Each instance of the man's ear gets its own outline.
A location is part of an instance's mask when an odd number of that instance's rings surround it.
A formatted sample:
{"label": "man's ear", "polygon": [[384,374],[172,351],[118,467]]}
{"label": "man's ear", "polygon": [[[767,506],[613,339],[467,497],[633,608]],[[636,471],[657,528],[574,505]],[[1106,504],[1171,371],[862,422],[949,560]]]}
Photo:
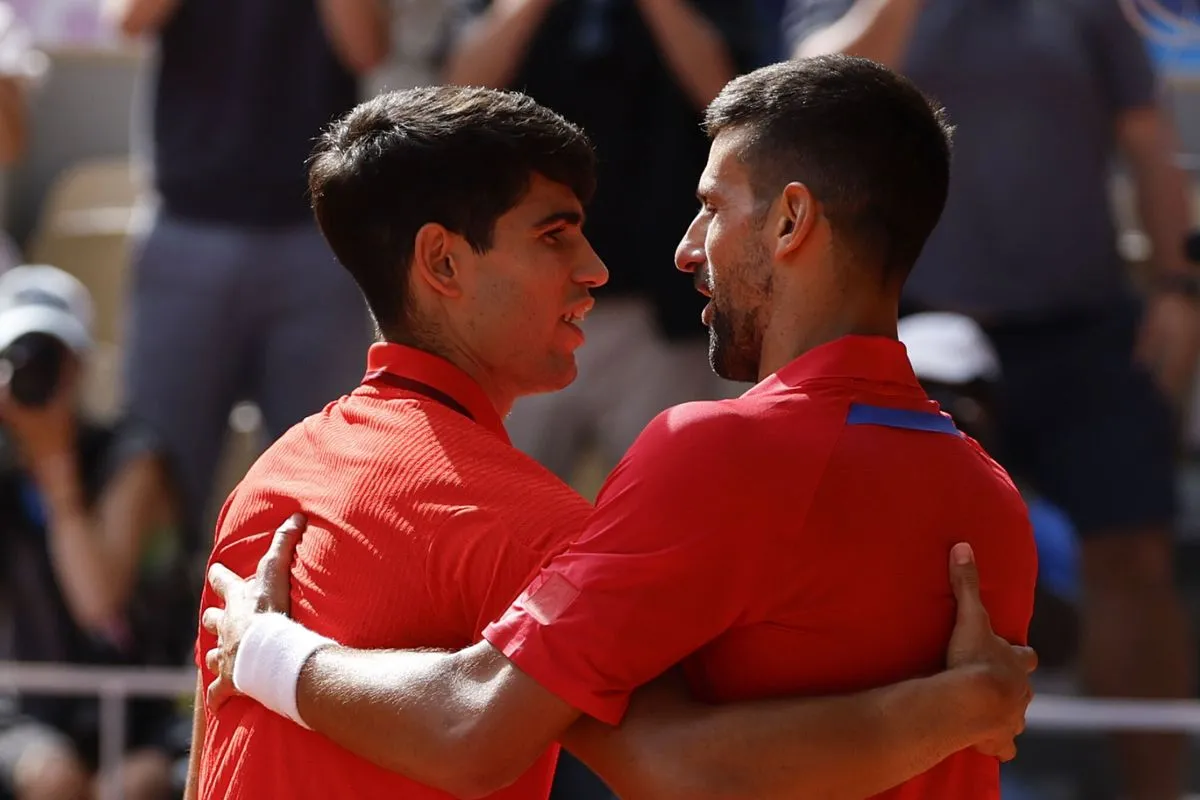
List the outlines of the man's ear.
{"label": "man's ear", "polygon": [[777,258],[789,256],[801,247],[808,238],[816,222],[818,215],[815,198],[804,183],[793,182],[785,186],[778,200],[780,212],[775,238],[775,254]]}
{"label": "man's ear", "polygon": [[410,271],[412,276],[426,285],[435,292],[446,297],[458,297],[462,292],[459,270],[459,266],[456,262],[456,244],[460,237],[438,223],[427,223],[419,229],[414,240],[414,249]]}

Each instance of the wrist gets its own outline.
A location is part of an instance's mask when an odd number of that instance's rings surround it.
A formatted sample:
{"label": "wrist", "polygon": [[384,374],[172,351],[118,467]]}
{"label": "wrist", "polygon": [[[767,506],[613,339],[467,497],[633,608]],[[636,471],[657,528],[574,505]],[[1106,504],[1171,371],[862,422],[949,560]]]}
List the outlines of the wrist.
{"label": "wrist", "polygon": [[947,674],[953,676],[952,692],[954,696],[953,707],[959,715],[961,727],[967,746],[972,746],[992,736],[1004,717],[1007,694],[1003,680],[984,664],[974,664],[951,669]]}
{"label": "wrist", "polygon": [[235,656],[232,674],[234,686],[240,692],[256,700],[269,709],[307,728],[299,713],[297,702],[297,691],[301,673],[306,662],[318,649],[338,643],[305,628],[282,614],[258,614],[245,632]]}
{"label": "wrist", "polygon": [[1173,268],[1159,271],[1152,279],[1151,285],[1155,292],[1165,294],[1174,294],[1195,301],[1200,301],[1200,273],[1194,270]]}

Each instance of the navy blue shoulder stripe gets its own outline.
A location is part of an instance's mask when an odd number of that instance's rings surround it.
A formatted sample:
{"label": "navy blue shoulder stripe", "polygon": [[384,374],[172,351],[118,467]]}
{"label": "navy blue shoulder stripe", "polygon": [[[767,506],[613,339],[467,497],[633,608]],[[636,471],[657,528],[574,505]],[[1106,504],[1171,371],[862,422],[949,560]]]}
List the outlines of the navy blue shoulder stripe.
{"label": "navy blue shoulder stripe", "polygon": [[846,425],[872,425],[927,432],[948,434],[957,436],[961,435],[952,420],[946,415],[863,404],[852,404],[846,421]]}

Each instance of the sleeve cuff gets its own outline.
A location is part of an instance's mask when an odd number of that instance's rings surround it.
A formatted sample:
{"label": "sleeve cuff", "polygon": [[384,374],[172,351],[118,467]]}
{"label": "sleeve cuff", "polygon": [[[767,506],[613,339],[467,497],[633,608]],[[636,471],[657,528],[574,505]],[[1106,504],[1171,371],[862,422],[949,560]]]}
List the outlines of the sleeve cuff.
{"label": "sleeve cuff", "polygon": [[539,644],[539,625],[533,620],[521,612],[509,613],[483,630],[483,637],[515,665],[544,688],[581,712],[604,723],[615,726],[621,723],[629,703],[629,694],[612,694],[605,696],[589,690],[553,666],[562,662],[549,653],[543,644]]}

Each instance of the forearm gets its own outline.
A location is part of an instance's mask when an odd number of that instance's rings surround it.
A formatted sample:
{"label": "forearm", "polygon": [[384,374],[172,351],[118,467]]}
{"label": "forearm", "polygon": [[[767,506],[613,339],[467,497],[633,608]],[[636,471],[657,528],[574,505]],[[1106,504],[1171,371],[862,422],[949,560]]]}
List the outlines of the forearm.
{"label": "forearm", "polygon": [[365,74],[379,66],[387,56],[390,49],[389,15],[382,0],[320,0],[319,8],[325,28],[336,53],[346,67],[357,74]]}
{"label": "forearm", "polygon": [[78,624],[92,631],[105,633],[118,618],[132,580],[131,572],[111,558],[98,524],[85,504],[74,453],[42,460],[33,466],[32,471],[46,510],[48,543],[52,566],[68,608]]}
{"label": "forearm", "polygon": [[27,140],[27,110],[24,92],[16,79],[0,79],[0,166],[11,166],[24,154]]}
{"label": "forearm", "polygon": [[899,69],[906,53],[918,17],[925,0],[857,0],[851,10],[835,23],[811,35],[799,44],[794,55],[798,58],[837,53],[867,58],[895,69]]}
{"label": "forearm", "polygon": [[737,72],[732,57],[719,30],[687,0],[638,0],[642,15],[667,65],[697,109],[704,109]]}
{"label": "forearm", "polygon": [[505,88],[511,85],[532,39],[554,0],[497,0],[468,27],[448,58],[442,80],[450,84]]}
{"label": "forearm", "polygon": [[403,651],[367,651],[328,647],[317,651],[304,663],[296,693],[298,713],[308,726],[365,759],[427,785],[464,797],[486,795],[510,783],[534,762],[551,740],[539,740],[534,731],[522,731],[520,709],[507,708],[495,698],[495,688],[504,684],[504,675],[487,659],[478,659],[479,646],[458,653]]}
{"label": "forearm", "polygon": [[782,700],[720,706],[690,705],[637,713],[636,706],[620,729],[615,730],[596,723],[578,724],[568,734],[567,744],[597,771],[624,800],[679,798],[713,800],[752,797],[758,800],[827,800],[873,796],[927,770],[982,738],[985,721],[980,698],[980,675],[963,669],[845,697]]}
{"label": "forearm", "polygon": [[187,779],[183,800],[200,800],[199,779],[203,748],[206,731],[206,722],[204,706],[205,698],[205,691],[202,674],[197,675],[197,686],[193,710],[193,727],[190,748]]}
{"label": "forearm", "polygon": [[1169,131],[1164,129],[1162,140],[1156,144],[1142,147],[1140,152],[1130,154],[1130,165],[1138,203],[1138,214],[1151,245],[1153,263],[1159,272],[1186,271],[1190,269],[1185,257],[1184,244],[1190,228],[1189,197],[1186,178],[1182,170],[1171,162],[1172,144]]}
{"label": "forearm", "polygon": [[124,35],[132,37],[155,33],[162,28],[178,8],[181,0],[110,0],[106,4],[105,11]]}

